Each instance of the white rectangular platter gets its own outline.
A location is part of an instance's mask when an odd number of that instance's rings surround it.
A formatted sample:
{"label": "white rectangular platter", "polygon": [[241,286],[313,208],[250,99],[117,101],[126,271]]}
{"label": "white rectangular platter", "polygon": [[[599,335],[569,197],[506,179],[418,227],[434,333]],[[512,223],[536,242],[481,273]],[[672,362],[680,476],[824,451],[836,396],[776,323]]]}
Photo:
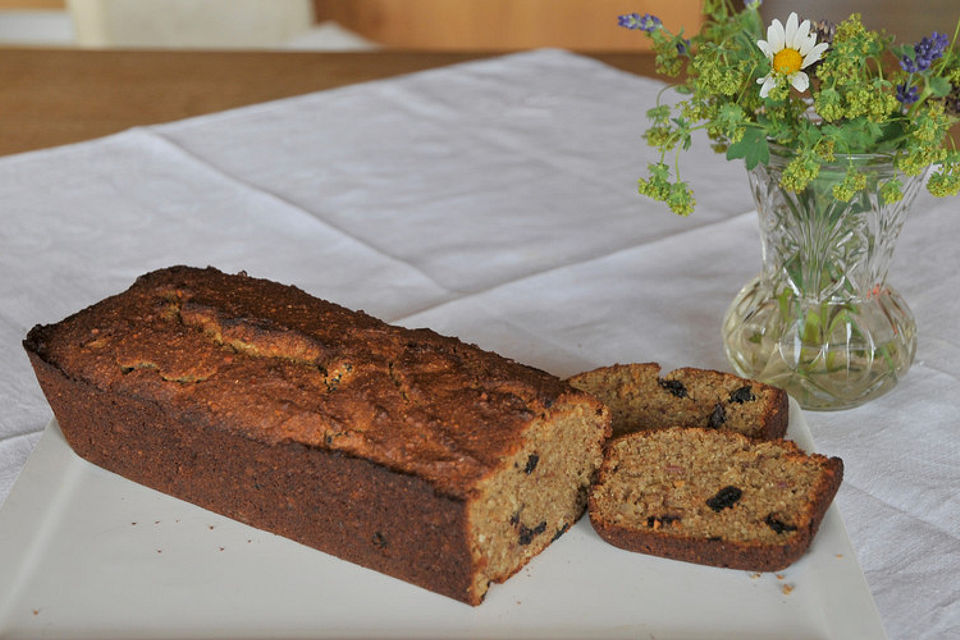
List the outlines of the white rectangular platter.
{"label": "white rectangular platter", "polygon": [[[629,638],[743,640],[775,637],[795,640],[885,638],[879,617],[836,506],[831,507],[808,554],[781,574],[761,574],[693,565],[622,551],[599,539],[586,517],[506,583],[492,586],[483,605],[474,608],[223,517],[136,484],[90,464],[75,455],[52,420],[0,512],[0,638],[501,638]],[[810,451],[811,435],[796,404],[792,404],[788,436]]]}

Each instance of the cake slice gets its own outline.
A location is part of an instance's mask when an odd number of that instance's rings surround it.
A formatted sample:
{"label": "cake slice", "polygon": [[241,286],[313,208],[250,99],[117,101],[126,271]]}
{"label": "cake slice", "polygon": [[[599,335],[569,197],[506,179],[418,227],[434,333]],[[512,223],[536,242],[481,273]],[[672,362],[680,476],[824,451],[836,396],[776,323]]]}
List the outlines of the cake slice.
{"label": "cake slice", "polygon": [[757,441],[733,432],[695,428],[671,428],[625,435],[609,442],[601,469],[589,499],[589,517],[597,533],[609,543],[628,550],[701,564],[756,571],[776,571],[788,566],[805,554],[840,484],[844,465],[839,458],[806,453],[787,440]]}
{"label": "cake slice", "polygon": [[784,437],[788,421],[788,396],[782,389],[719,371],[693,368],[678,369],[661,377],[661,366],[656,363],[637,363],[604,367],[578,374],[567,380],[572,386],[595,396],[611,410],[613,435],[617,436],[640,430],[680,426],[732,430],[754,438],[771,439]]}

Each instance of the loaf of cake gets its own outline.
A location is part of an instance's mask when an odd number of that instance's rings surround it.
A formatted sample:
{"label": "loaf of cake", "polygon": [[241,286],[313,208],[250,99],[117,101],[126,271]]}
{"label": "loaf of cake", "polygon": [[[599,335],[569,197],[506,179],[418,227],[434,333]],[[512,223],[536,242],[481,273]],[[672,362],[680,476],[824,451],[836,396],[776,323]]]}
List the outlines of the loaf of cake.
{"label": "loaf of cake", "polygon": [[789,411],[787,394],[779,388],[719,371],[691,368],[682,368],[661,376],[661,366],[656,363],[637,363],[604,367],[578,374],[567,380],[572,386],[592,394],[602,401],[611,411],[613,435],[617,436],[645,429],[657,429],[676,426],[709,428],[735,431],[754,438],[770,439],[784,437],[788,423]]}
{"label": "loaf of cake", "polygon": [[599,476],[589,496],[589,517],[596,532],[607,541],[624,549],[688,562],[755,571],[777,571],[790,565],[806,552],[842,480],[843,464],[840,458],[804,453],[791,440],[758,441],[731,431],[681,427],[632,433],[610,441]]}
{"label": "loaf of cake", "polygon": [[143,275],[125,292],[106,299],[58,323],[32,328],[23,344],[68,443],[81,457],[127,478],[208,509],[473,605],[480,604],[491,582],[503,582],[570,527],[584,513],[589,485],[602,459],[602,446],[609,433],[609,413],[598,401],[550,375],[429,330],[400,328],[311,296],[297,288],[239,274],[230,276],[211,268],[174,267]]}

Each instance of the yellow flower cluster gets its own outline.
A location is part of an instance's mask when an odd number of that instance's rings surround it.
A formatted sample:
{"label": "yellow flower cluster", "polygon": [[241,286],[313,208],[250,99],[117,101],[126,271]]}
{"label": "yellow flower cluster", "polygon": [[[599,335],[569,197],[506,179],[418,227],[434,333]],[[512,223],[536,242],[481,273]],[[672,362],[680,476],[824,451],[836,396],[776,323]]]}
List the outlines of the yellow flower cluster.
{"label": "yellow flower cluster", "polygon": [[898,201],[903,198],[902,187],[901,181],[897,179],[891,179],[881,184],[879,191],[880,198],[884,204],[890,204]]}
{"label": "yellow flower cluster", "polygon": [[692,63],[692,68],[698,76],[699,93],[703,96],[717,95],[728,96],[736,95],[743,87],[745,78],[742,68],[728,65],[724,59],[723,52],[719,47],[704,47]]}
{"label": "yellow flower cluster", "polygon": [[[932,165],[942,162],[947,159],[948,151],[937,143],[947,135],[949,129],[950,121],[946,116],[942,102],[928,102],[914,117],[913,128],[910,134],[905,153],[899,154],[896,160],[896,167],[909,176],[918,175]],[[929,184],[928,188],[932,193],[934,188]]]}
{"label": "yellow flower cluster", "polygon": [[844,118],[846,113],[843,106],[843,100],[841,95],[836,89],[828,87],[822,90],[816,95],[814,105],[816,112],[827,122],[833,122],[838,121]]}
{"label": "yellow flower cluster", "polygon": [[843,116],[849,119],[864,116],[873,122],[882,122],[892,113],[899,109],[900,104],[892,94],[881,92],[881,88],[876,86],[870,87],[859,87],[847,94],[847,104]]}
{"label": "yellow flower cluster", "polygon": [[668,166],[663,163],[653,163],[648,165],[650,178],[642,178],[638,180],[638,190],[640,194],[666,203],[671,210],[679,215],[685,216],[690,214],[694,210],[696,203],[691,191],[686,183],[679,181],[672,184],[669,179],[670,171]]}
{"label": "yellow flower cluster", "polygon": [[938,197],[954,196],[960,193],[960,174],[956,169],[956,164],[952,167],[933,174],[928,181],[927,187],[931,194]]}
{"label": "yellow flower cluster", "polygon": [[832,192],[835,199],[844,202],[848,202],[859,192],[866,188],[867,183],[867,179],[865,175],[856,171],[855,167],[850,166],[847,171],[845,176],[842,181],[833,186]]}
{"label": "yellow flower cluster", "polygon": [[813,150],[807,150],[797,154],[788,164],[781,175],[780,183],[785,189],[795,192],[803,191],[819,174],[821,166],[821,161]]}

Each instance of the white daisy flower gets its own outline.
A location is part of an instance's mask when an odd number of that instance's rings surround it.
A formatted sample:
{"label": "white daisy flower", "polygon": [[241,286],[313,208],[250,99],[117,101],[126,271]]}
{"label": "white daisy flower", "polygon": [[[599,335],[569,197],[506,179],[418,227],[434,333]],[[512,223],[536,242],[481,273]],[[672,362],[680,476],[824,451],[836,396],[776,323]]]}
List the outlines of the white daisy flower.
{"label": "white daisy flower", "polygon": [[794,88],[801,92],[805,91],[809,85],[809,77],[802,71],[820,59],[822,54],[830,46],[826,43],[816,43],[816,33],[811,33],[811,24],[808,19],[798,24],[798,17],[795,12],[791,12],[784,27],[778,19],[774,19],[767,30],[767,40],[758,40],[757,45],[770,61],[772,66],[771,72],[756,82],[761,85],[760,96],[765,99],[778,82],[778,76],[785,76]]}

